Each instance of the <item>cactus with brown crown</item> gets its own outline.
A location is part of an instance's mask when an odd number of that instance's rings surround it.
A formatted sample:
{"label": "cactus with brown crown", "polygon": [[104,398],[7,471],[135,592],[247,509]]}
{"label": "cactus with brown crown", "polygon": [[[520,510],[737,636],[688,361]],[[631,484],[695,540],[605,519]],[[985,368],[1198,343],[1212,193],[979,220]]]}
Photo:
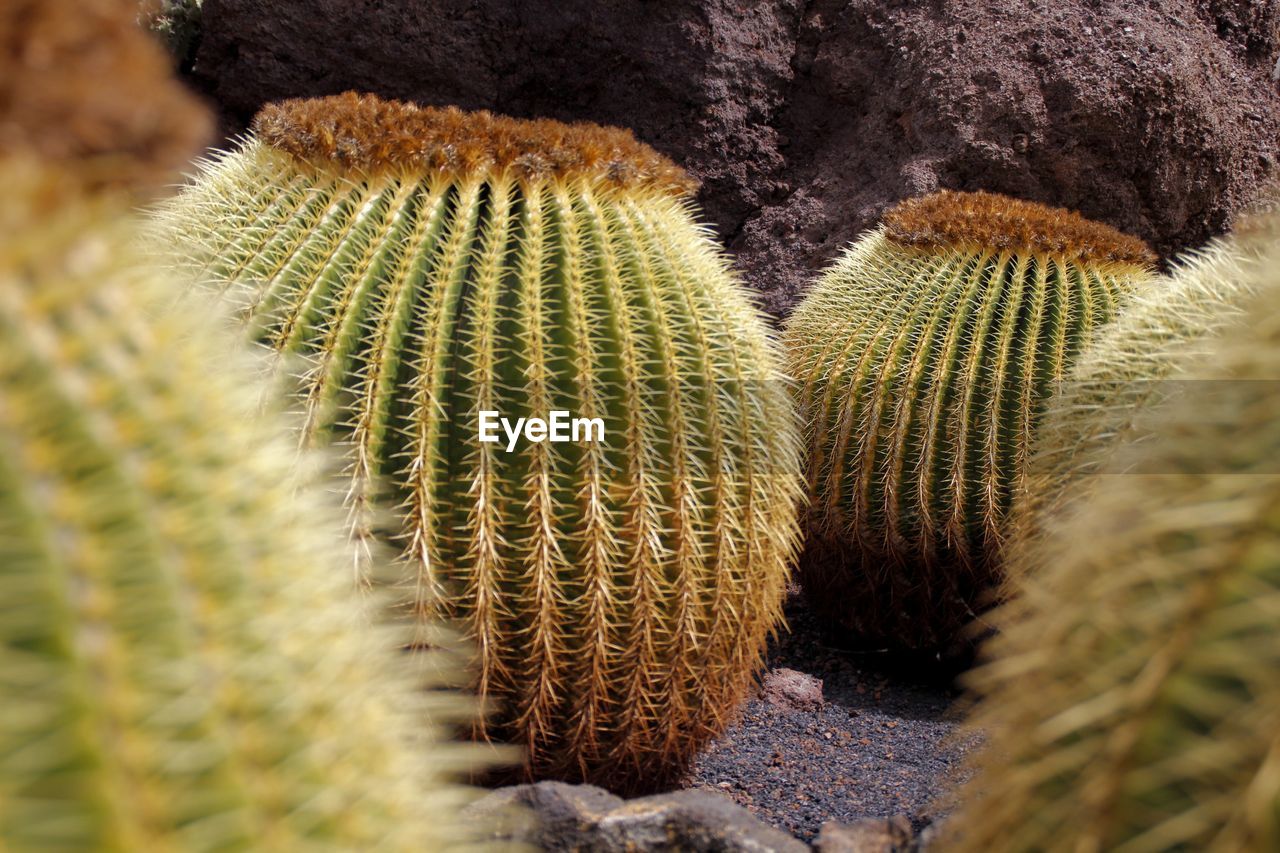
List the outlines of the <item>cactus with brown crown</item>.
{"label": "cactus with brown crown", "polygon": [[1146,412],[1183,388],[1184,373],[1246,319],[1243,307],[1251,301],[1257,279],[1254,268],[1268,244],[1264,216],[1242,222],[1237,232],[1182,258],[1170,274],[1134,295],[1121,313],[1080,355],[1060,390],[1051,397],[1035,441],[1021,493],[1016,496],[1000,600],[1014,596],[1020,579],[1037,569],[1038,541],[1047,526],[1070,515],[1072,503],[1087,502],[1099,474],[1115,473],[1115,453],[1129,443],[1144,439],[1139,429]]}
{"label": "cactus with brown crown", "polygon": [[801,580],[821,616],[869,641],[917,649],[949,644],[980,609],[998,577],[1012,498],[1018,489],[1044,402],[1080,350],[1135,286],[1150,279],[1153,256],[1141,241],[1066,211],[991,194],[943,192],[899,204],[820,278],[787,323],[784,337],[806,433],[808,486],[811,496]]}
{"label": "cactus with brown crown", "polygon": [[1280,519],[1280,419],[1276,418],[1280,369],[1280,245],[1276,242],[1264,262],[1250,268],[1258,276],[1238,330],[1217,340],[1212,355],[1187,361],[1181,392],[1144,412],[1140,429],[1149,439],[1115,452],[1129,474],[1071,483],[1074,490],[1087,485],[1087,497],[1038,541],[1037,571],[1025,579],[1020,596],[993,614],[1000,632],[986,649],[990,662],[970,676],[979,699],[970,725],[987,739],[960,809],[949,821],[949,850],[966,851],[1261,851],[1280,848]]}
{"label": "cactus with brown crown", "polygon": [[[236,152],[219,158],[159,216],[164,242],[187,254],[181,262],[232,295],[255,339],[305,365],[299,397],[306,416],[305,440],[335,442],[348,450],[347,484],[357,537],[395,537],[404,548],[403,606],[424,618],[440,610],[458,620],[479,648],[478,690],[497,711],[483,735],[526,746],[532,775],[591,780],[624,789],[651,786],[677,773],[700,746],[721,729],[750,684],[779,613],[797,530],[798,448],[793,413],[765,327],[687,201],[693,183],[679,168],[622,130],[430,108],[349,95],[269,106],[255,119],[255,135]],[[603,421],[603,442],[523,441],[514,450],[478,440],[480,412],[545,419],[555,409]]]}
{"label": "cactus with brown crown", "polygon": [[[158,47],[131,28],[135,2],[21,1],[0,3],[0,154],[0,459],[0,850],[26,851],[435,850],[467,839],[469,831],[454,815],[466,795],[453,776],[478,765],[473,747],[433,741],[472,716],[472,702],[459,694],[419,689],[460,675],[440,656],[418,674],[388,648],[393,628],[376,625],[352,592],[337,526],[343,514],[298,455],[285,424],[261,415],[262,400],[236,338],[209,328],[207,306],[165,314],[173,285],[140,265],[129,207],[174,167],[191,129],[207,120],[152,58]],[[25,111],[34,85],[51,112]],[[134,78],[119,68],[157,71]]]}

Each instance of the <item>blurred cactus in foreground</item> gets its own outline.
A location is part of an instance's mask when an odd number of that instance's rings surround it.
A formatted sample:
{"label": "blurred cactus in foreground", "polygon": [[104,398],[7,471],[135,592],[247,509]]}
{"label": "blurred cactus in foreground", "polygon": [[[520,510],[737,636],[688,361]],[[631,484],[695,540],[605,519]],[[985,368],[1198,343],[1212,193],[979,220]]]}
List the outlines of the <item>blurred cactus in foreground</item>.
{"label": "blurred cactus in foreground", "polygon": [[0,410],[0,848],[16,850],[434,849],[462,835],[453,814],[462,792],[446,783],[464,764],[463,746],[428,745],[468,714],[461,695],[415,692],[415,683],[458,676],[425,664],[413,678],[354,597],[342,538],[333,534],[342,514],[289,472],[297,458],[286,431],[259,417],[252,377],[228,367],[237,345],[207,328],[207,310],[155,319],[149,313],[164,286],[134,267],[127,220],[118,204],[77,199],[75,181],[29,162],[9,160],[0,167]]}
{"label": "blurred cactus in foreground", "polygon": [[301,463],[286,426],[268,415],[241,343],[208,327],[210,306],[187,303],[181,312],[161,312],[174,286],[140,264],[130,207],[185,161],[208,119],[171,78],[161,50],[135,26],[132,0],[18,0],[0,4],[0,335],[0,849],[5,851],[434,850],[467,839],[455,810],[467,794],[451,780],[477,763],[471,748],[438,742],[451,728],[471,720],[472,704],[460,694],[422,689],[461,677],[442,656],[411,667],[352,591],[347,543],[333,533],[342,511],[315,488],[313,462]]}
{"label": "blurred cactus in foreground", "polygon": [[787,324],[784,336],[806,432],[811,505],[800,579],[818,613],[869,641],[915,648],[948,643],[977,612],[997,580],[1013,495],[1018,491],[1044,402],[1080,350],[1114,314],[1133,287],[1151,279],[1153,257],[1143,242],[1069,212],[992,194],[943,192],[901,203],[820,277]]}
{"label": "blurred cactus in foreground", "polygon": [[1021,594],[994,614],[1000,633],[987,647],[988,662],[970,680],[980,697],[971,725],[987,739],[960,811],[949,824],[955,851],[1262,851],[1280,848],[1280,458],[1280,252],[1275,245],[1255,269],[1254,296],[1242,305],[1240,329],[1215,341],[1213,356],[1188,361],[1186,390],[1145,413],[1138,426],[1148,438],[1114,453],[1125,475],[1073,482],[1072,489],[1088,488],[1087,500],[1067,501],[1075,509],[1037,541],[1036,571],[1023,580]]}
{"label": "blurred cactus in foreground", "polygon": [[[726,723],[761,662],[767,635],[777,625],[794,541],[798,470],[795,418],[762,322],[687,200],[693,183],[678,167],[621,130],[429,108],[350,95],[269,106],[255,120],[255,135],[237,151],[218,157],[160,216],[160,234],[182,264],[230,295],[254,338],[281,355],[301,359],[305,437],[346,447],[356,536],[393,539],[403,546],[402,603],[428,623],[439,610],[459,619],[480,650],[479,691],[497,710],[487,736],[525,745],[532,774],[594,780],[618,788],[648,787],[671,778]],[[481,412],[542,419],[557,410],[602,423],[603,441],[479,441]],[[379,528],[377,508],[398,521]]]}

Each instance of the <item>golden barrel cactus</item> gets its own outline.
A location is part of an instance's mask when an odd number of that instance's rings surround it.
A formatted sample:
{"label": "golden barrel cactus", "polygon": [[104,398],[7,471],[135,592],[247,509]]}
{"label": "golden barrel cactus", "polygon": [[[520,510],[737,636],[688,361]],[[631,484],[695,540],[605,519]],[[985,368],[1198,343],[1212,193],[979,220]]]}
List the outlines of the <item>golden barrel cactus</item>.
{"label": "golden barrel cactus", "polygon": [[[794,416],[765,327],[689,204],[690,179],[676,166],[622,130],[421,107],[352,94],[266,107],[244,146],[209,163],[192,185],[159,214],[159,234],[185,267],[231,296],[253,338],[299,370],[305,439],[344,447],[349,467],[345,483],[358,539],[393,539],[402,549],[401,605],[427,623],[440,611],[457,620],[479,649],[477,688],[496,712],[482,735],[524,745],[533,775],[592,780],[623,789],[651,785],[679,771],[698,747],[719,731],[750,683],[779,614],[797,529],[798,455]],[[547,419],[558,411],[601,427],[557,444],[544,432],[480,441],[486,417]]]}
{"label": "golden barrel cactus", "polygon": [[1256,294],[1244,304],[1242,327],[1217,341],[1212,357],[1187,363],[1185,391],[1148,410],[1139,426],[1147,439],[1115,452],[1129,473],[1072,483],[1089,495],[1037,542],[1037,571],[1023,579],[1022,594],[995,614],[1000,633],[987,647],[988,663],[971,677],[980,699],[970,724],[986,736],[976,773],[951,824],[949,851],[1262,851],[1280,848],[1280,417],[1280,252],[1273,249],[1257,270]]}
{"label": "golden barrel cactus", "polygon": [[784,338],[804,425],[810,505],[800,577],[811,600],[827,621],[848,629],[866,641],[919,649],[948,644],[978,611],[996,580],[1013,497],[1018,489],[1045,401],[1086,342],[1112,318],[1130,290],[1151,278],[1152,254],[1141,241],[1066,211],[991,194],[943,192],[901,203],[820,277],[787,323]]}
{"label": "golden barrel cactus", "polygon": [[177,179],[213,129],[212,117],[171,73],[171,60],[153,38],[137,26],[139,0],[5,0],[0,11],[0,150],[10,155],[20,151],[75,173],[86,185],[122,187],[143,195]]}

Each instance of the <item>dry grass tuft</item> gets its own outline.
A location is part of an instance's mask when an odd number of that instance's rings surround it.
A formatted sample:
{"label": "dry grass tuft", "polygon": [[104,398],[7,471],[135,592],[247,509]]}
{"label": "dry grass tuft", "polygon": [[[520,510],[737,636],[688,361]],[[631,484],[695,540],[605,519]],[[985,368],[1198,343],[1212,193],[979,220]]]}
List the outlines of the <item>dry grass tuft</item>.
{"label": "dry grass tuft", "polygon": [[1156,261],[1156,256],[1144,241],[1103,224],[1089,220],[1075,212],[987,192],[959,192],[945,190],[901,202],[883,217],[888,236],[899,243],[925,248],[981,247],[990,250],[1026,251],[1085,262],[1114,262],[1150,266]]}
{"label": "dry grass tuft", "polygon": [[459,176],[511,172],[525,179],[559,179],[582,178],[619,188],[651,188],[681,197],[695,191],[697,182],[669,159],[634,138],[629,130],[583,123],[567,124],[551,120],[520,120],[483,111],[467,112],[454,107],[434,108],[348,92],[341,95],[311,99],[293,99],[265,106],[254,120],[253,129],[266,143],[295,157],[322,166],[335,163],[346,169],[370,172],[398,169],[433,171]]}
{"label": "dry grass tuft", "polygon": [[170,61],[160,44],[137,26],[137,0],[5,0],[0,5],[0,155],[22,154],[71,169],[89,183],[140,188],[154,187],[172,181],[211,134],[211,117],[173,76]]}

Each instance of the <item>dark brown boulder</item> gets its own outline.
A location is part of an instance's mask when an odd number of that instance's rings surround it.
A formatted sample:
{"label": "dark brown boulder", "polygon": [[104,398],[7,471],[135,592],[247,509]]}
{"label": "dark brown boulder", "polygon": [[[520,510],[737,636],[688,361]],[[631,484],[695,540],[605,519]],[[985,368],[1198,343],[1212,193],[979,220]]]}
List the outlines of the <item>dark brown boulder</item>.
{"label": "dark brown boulder", "polygon": [[937,188],[986,189],[1068,207],[1149,240],[1165,256],[1222,230],[1260,182],[1280,175],[1280,84],[1271,77],[1280,51],[1280,5],[1273,0],[1182,0],[1157,4],[1072,0],[939,0],[931,3],[829,0],[744,3],[727,0],[671,0],[609,4],[525,0],[206,0],[195,77],[241,125],[267,100],[356,89],[419,102],[623,125],[704,180],[700,201],[771,312],[784,313],[810,276],[895,200]]}

